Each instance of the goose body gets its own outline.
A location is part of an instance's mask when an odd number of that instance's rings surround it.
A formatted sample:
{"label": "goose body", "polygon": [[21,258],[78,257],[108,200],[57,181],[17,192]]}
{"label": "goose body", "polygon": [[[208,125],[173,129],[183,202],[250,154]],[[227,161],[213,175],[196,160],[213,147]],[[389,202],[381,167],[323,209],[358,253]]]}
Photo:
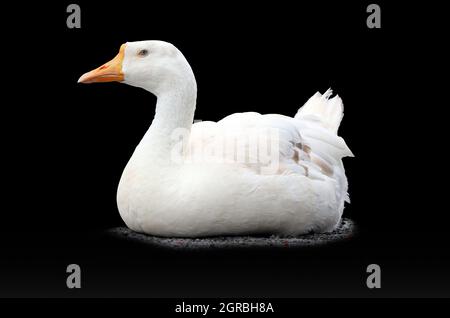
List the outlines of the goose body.
{"label": "goose body", "polygon": [[337,132],[343,113],[342,100],[337,96],[330,99],[331,89],[323,95],[317,93],[292,117],[275,114],[262,115],[254,112],[233,114],[217,122],[193,122],[197,92],[195,77],[187,61],[178,49],[164,41],[141,41],[124,44],[116,58],[102,66],[83,75],[79,81],[84,83],[118,81],[146,89],[157,96],[155,117],[150,127],[136,148],[124,170],[118,187],[117,202],[120,215],[128,227],[135,231],[161,236],[184,237],[254,234],[298,235],[310,232],[330,232],[339,224],[344,207],[344,202],[348,201],[347,184],[342,158],[353,155]]}

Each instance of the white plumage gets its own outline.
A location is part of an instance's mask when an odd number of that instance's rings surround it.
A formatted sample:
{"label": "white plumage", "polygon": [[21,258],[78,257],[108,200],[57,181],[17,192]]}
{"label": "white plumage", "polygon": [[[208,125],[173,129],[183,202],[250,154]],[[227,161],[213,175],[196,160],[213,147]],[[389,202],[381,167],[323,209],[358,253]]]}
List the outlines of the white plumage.
{"label": "white plumage", "polygon": [[121,68],[125,83],[143,88],[155,94],[158,98],[154,120],[126,166],[118,188],[117,199],[120,214],[129,228],[136,231],[155,235],[185,237],[266,233],[282,235],[298,235],[312,231],[321,232],[332,231],[340,221],[344,206],[344,201],[348,201],[347,184],[342,158],[353,155],[344,141],[336,134],[343,115],[342,100],[337,96],[329,99],[333,91],[329,90],[323,95],[316,93],[298,111],[294,118],[276,114],[262,115],[254,112],[233,114],[217,122],[201,122],[193,124],[197,89],[193,72],[183,55],[171,44],[159,41],[143,41],[126,43]]}

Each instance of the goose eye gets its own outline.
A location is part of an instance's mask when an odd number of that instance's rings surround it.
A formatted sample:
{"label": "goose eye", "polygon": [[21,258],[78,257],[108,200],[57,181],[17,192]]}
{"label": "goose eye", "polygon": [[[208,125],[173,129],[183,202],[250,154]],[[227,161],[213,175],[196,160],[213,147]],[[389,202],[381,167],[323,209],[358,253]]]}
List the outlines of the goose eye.
{"label": "goose eye", "polygon": [[144,49],[143,49],[139,51],[138,54],[140,57],[144,57],[148,55],[148,50]]}

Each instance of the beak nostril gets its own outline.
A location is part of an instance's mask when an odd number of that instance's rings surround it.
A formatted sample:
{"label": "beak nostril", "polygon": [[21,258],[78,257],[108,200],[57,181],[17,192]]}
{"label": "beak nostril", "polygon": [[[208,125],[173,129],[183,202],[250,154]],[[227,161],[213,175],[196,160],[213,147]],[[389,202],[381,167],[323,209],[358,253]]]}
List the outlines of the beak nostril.
{"label": "beak nostril", "polygon": [[107,65],[102,65],[104,66],[99,67],[99,71],[100,70],[107,68]]}

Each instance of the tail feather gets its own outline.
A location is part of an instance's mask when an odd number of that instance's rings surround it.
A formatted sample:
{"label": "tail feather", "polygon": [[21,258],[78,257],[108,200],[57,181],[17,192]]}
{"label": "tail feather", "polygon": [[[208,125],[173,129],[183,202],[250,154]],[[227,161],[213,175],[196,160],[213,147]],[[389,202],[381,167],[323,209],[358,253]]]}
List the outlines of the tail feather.
{"label": "tail feather", "polygon": [[337,134],[338,129],[341,121],[343,117],[343,106],[342,99],[337,95],[330,99],[332,92],[330,87],[323,95],[318,92],[315,94],[300,108],[294,118],[301,119],[309,119],[316,120],[320,121],[323,126],[333,132]]}

